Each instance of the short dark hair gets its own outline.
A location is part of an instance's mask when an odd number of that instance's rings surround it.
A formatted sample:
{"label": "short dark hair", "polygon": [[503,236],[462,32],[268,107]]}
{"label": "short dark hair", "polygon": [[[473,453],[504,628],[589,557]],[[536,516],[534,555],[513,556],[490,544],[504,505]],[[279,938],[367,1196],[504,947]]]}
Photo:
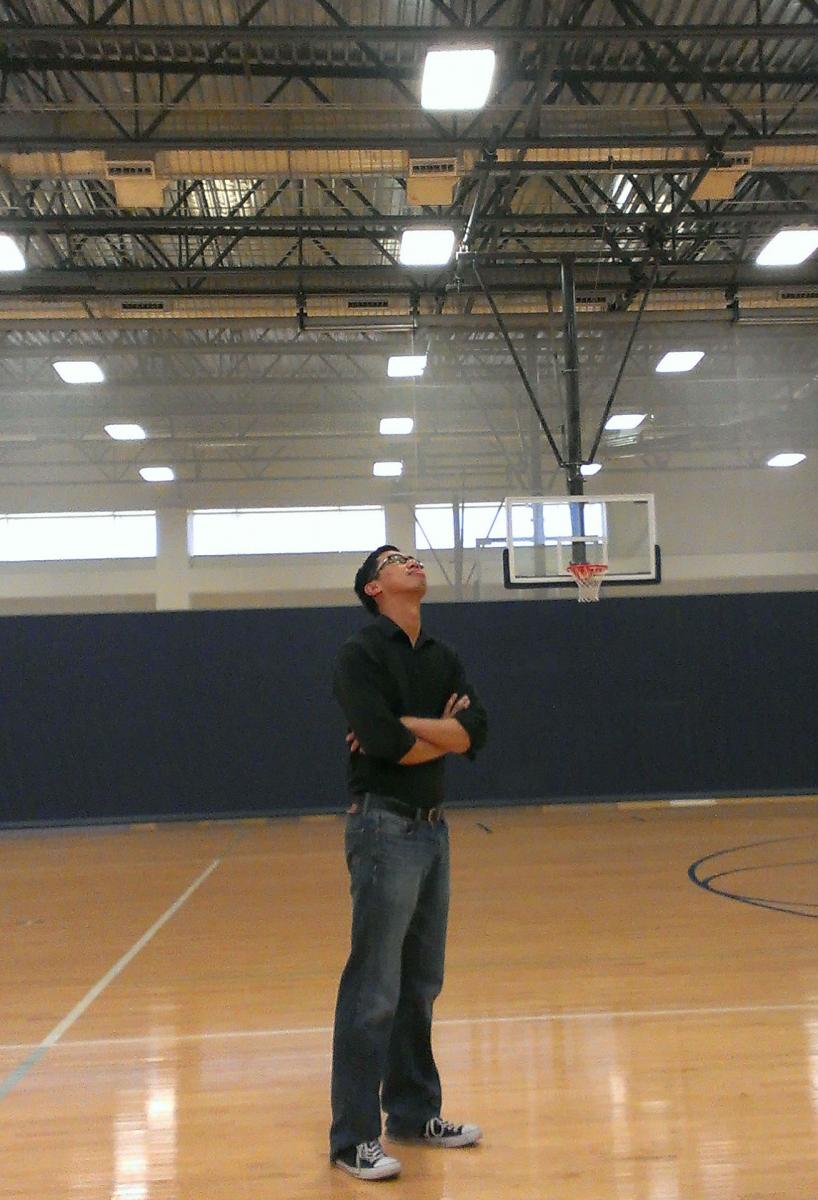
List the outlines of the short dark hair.
{"label": "short dark hair", "polygon": [[375,599],[367,594],[364,589],[366,584],[371,581],[376,570],[378,557],[386,550],[398,550],[396,546],[389,544],[385,544],[372,551],[364,560],[355,575],[354,590],[359,599],[370,614],[377,615],[379,610]]}

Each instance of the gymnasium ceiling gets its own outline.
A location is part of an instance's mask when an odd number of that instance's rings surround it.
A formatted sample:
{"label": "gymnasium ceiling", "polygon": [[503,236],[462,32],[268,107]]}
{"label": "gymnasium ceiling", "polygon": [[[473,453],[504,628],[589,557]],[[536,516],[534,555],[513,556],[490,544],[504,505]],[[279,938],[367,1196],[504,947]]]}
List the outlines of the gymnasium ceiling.
{"label": "gymnasium ceiling", "polygon": [[[140,463],[171,463],[182,483],[262,484],[275,504],[286,481],[299,482],[326,502],[329,480],[342,480],[364,500],[393,493],[424,500],[480,489],[563,488],[491,307],[495,305],[558,440],[563,401],[560,263],[570,255],[576,278],[583,419],[589,444],[641,306],[644,312],[615,406],[650,412],[640,432],[603,439],[598,457],[608,468],[760,465],[768,451],[816,447],[818,262],[773,269],[754,265],[759,248],[781,226],[818,225],[818,0],[239,0],[0,0],[0,232],[11,234],[25,252],[27,271],[0,275],[0,485],[130,483]],[[463,114],[423,111],[418,99],[426,50],[490,45],[498,54],[493,89],[485,109]],[[396,259],[402,230],[441,222],[455,230],[459,252],[448,268],[406,268]],[[59,382],[50,364],[58,358],[94,358],[105,370],[106,383],[75,388]],[[693,347],[708,355],[692,375],[657,378],[652,370],[664,349]],[[386,379],[386,356],[411,351],[429,354],[424,378],[408,383]],[[146,444],[113,443],[101,429],[106,421],[140,421],[150,434]],[[378,416],[407,414],[417,421],[409,439],[379,438]],[[403,458],[406,471],[397,483],[371,480],[375,458]]]}

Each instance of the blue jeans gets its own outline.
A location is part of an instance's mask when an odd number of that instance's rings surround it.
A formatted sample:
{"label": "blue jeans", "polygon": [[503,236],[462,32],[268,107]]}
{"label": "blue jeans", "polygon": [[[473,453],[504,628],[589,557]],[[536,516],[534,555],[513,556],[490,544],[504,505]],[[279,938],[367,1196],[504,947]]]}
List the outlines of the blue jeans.
{"label": "blue jeans", "polygon": [[429,1118],[440,1115],[441,1086],[431,1047],[432,1008],[442,986],[449,897],[449,847],[447,823],[415,821],[373,807],[348,816],[345,844],[353,905],[351,951],[339,985],[333,1041],[331,1155],[381,1135],[381,1101],[390,1134],[416,1136]]}

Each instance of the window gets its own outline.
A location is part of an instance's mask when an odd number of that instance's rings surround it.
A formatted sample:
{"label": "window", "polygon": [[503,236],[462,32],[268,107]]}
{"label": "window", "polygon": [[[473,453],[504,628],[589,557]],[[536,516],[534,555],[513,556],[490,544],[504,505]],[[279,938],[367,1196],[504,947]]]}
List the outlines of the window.
{"label": "window", "polygon": [[152,511],[24,514],[0,514],[0,561],[11,562],[60,561],[69,560],[144,558],[156,557],[157,551],[156,513]]}
{"label": "window", "polygon": [[189,519],[189,545],[191,556],[316,553],[323,552],[368,551],[386,541],[384,510],[382,506],[199,510],[191,513]]}
{"label": "window", "polygon": [[[464,548],[473,548],[479,545],[505,546],[507,537],[507,519],[504,501],[490,502],[467,502],[462,508]],[[416,545],[419,550],[455,548],[452,504],[427,504],[415,508]],[[572,535],[570,507],[568,503],[548,504],[542,505],[544,538],[564,537]],[[534,534],[534,505],[516,504],[513,510],[515,544],[532,543]],[[602,536],[602,505],[590,504],[585,506],[585,534]]]}
{"label": "window", "polygon": [[[571,504],[566,503],[550,503],[539,506],[531,503],[518,503],[513,506],[513,527],[515,544],[524,545],[534,545],[534,520],[535,508],[542,511],[542,538],[545,543],[548,539],[569,538],[579,532],[579,527],[572,529]],[[584,536],[606,536],[603,526],[604,505],[597,503],[586,503],[581,506]]]}
{"label": "window", "polygon": [[[470,501],[462,508],[463,532],[463,545],[467,548],[474,548],[480,539],[499,539],[498,545],[505,544],[506,532],[506,512],[502,502],[483,503]],[[416,545],[419,550],[436,549],[453,549],[454,543],[453,509],[451,504],[429,504],[417,506],[415,510]]]}

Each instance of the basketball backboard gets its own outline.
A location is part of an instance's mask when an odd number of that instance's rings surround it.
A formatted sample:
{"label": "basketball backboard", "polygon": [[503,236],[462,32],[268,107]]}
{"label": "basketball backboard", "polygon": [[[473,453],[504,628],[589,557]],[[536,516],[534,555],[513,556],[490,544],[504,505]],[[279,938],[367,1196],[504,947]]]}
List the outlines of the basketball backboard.
{"label": "basketball backboard", "polygon": [[505,499],[507,544],[504,554],[504,581],[507,588],[524,587],[572,586],[574,582],[567,568],[570,562],[600,563],[606,565],[605,583],[656,583],[660,581],[660,555],[657,543],[654,498],[652,494],[575,497],[509,497]]}

